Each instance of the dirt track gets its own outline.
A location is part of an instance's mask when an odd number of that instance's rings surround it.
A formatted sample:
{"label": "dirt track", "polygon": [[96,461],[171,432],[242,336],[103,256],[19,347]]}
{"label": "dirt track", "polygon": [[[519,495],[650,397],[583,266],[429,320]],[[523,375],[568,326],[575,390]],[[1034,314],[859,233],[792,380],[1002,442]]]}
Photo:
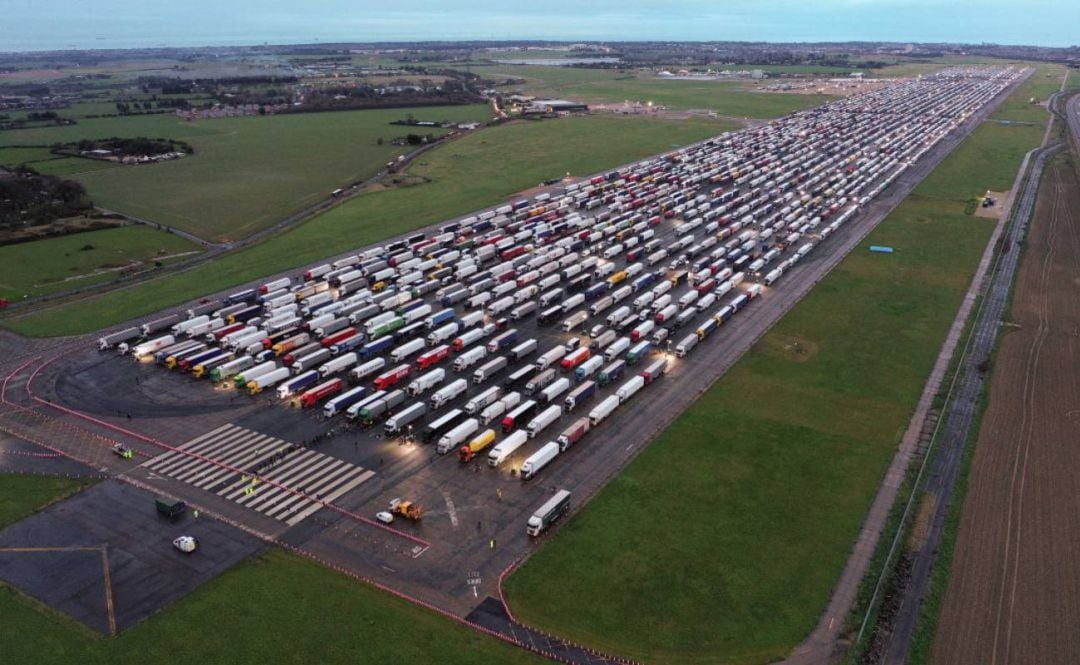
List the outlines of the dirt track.
{"label": "dirt track", "polygon": [[1075,305],[1080,273],[1080,187],[1075,171],[1059,162],[1048,167],[1017,280],[1009,327],[1001,341],[990,389],[990,401],[979,433],[947,588],[931,658],[932,663],[988,665],[1022,663],[1080,663],[1080,568],[1076,563],[1080,545],[1080,399],[1080,312]]}

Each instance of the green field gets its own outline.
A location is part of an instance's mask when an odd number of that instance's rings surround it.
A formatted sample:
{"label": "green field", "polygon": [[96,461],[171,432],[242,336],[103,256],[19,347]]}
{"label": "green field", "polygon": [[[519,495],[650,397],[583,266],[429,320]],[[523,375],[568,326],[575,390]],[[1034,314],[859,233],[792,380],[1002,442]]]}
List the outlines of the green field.
{"label": "green field", "polygon": [[5,148],[0,148],[0,166],[14,166],[25,163],[41,161],[55,158],[46,147],[9,147]]}
{"label": "green field", "polygon": [[982,195],[988,190],[1003,191],[1013,187],[1017,167],[1014,155],[1023,154],[1041,142],[1045,129],[1044,125],[1003,125],[990,121],[979,126],[971,135],[962,149],[955,152],[947,159],[951,168],[943,169],[919,185],[917,192],[923,196],[960,202]]}
{"label": "green field", "polygon": [[660,79],[644,74],[630,75],[612,70],[605,70],[528,65],[471,66],[477,74],[494,79],[511,77],[527,79],[524,85],[510,87],[527,93],[550,97],[561,97],[592,103],[620,103],[626,101],[650,102],[673,109],[708,109],[722,115],[757,118],[775,118],[797,110],[821,104],[829,100],[830,96],[754,92],[746,91],[742,83],[729,81],[691,81]]}
{"label": "green field", "polygon": [[[469,664],[476,663],[540,663],[539,658],[304,559],[275,549],[244,561],[141,624],[113,638],[105,638],[0,583],[0,616],[4,622],[0,637],[0,650],[6,663],[142,665],[148,663],[262,665],[269,663],[342,664],[421,663]],[[30,476],[0,475],[0,528],[86,486],[86,481]]]}
{"label": "green field", "polygon": [[0,473],[0,528],[7,526],[59,500],[82,490],[97,481],[88,479]]}
{"label": "green field", "polygon": [[[521,620],[602,650],[653,663],[763,663],[782,658],[808,634],[818,620],[910,415],[994,224],[991,220],[963,215],[963,199],[1016,170],[1024,153],[1042,138],[1013,139],[1014,129],[990,122],[969,139],[762,340],[508,580],[507,595]],[[1011,145],[987,172],[971,166],[990,146]],[[897,252],[886,257],[865,251],[869,244],[894,246]]]}
{"label": "green field", "polygon": [[[1062,78],[1065,74],[1065,68],[1059,65],[1045,65],[1038,65],[1036,70],[1011,98],[1002,103],[991,117],[995,119],[1044,123],[1046,118],[1046,109],[1044,105],[1048,98],[1060,89]],[[1033,96],[1037,103],[1033,104],[1029,101]]]}
{"label": "green field", "polygon": [[114,279],[119,275],[114,269],[134,261],[151,262],[157,259],[165,262],[179,254],[202,251],[197,245],[176,235],[142,226],[128,226],[86,232],[10,245],[0,246],[0,297],[15,300],[27,296],[31,297]]}
{"label": "green field", "polygon": [[[368,177],[406,149],[390,145],[390,139],[409,133],[409,128],[389,125],[389,121],[404,118],[409,111],[394,109],[215,119],[188,123],[168,114],[81,120],[77,125],[0,132],[0,145],[44,145],[90,138],[147,136],[188,140],[197,154],[161,164],[123,167],[75,158],[61,162],[40,163],[41,171],[75,177],[86,186],[91,198],[100,206],[189,231],[201,237],[219,241],[241,239],[325,198],[336,187]],[[483,105],[411,109],[416,117],[459,121],[487,119],[490,110]]]}
{"label": "green field", "polygon": [[676,122],[637,117],[587,116],[548,122],[521,122],[488,129],[442,146],[425,155],[411,166],[408,173],[428,183],[360,195],[283,235],[189,271],[95,298],[21,318],[4,320],[4,325],[25,335],[48,336],[87,332],[257,278],[310,262],[351,247],[357,247],[499,202],[548,178],[591,173],[733,129],[732,124],[700,118]]}

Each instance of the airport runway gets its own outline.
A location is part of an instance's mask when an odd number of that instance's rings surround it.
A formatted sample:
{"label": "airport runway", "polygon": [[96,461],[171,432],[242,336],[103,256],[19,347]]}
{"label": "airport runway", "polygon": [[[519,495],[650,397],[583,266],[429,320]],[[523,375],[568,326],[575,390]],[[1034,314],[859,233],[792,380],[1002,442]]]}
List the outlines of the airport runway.
{"label": "airport runway", "polygon": [[[348,482],[365,478],[335,501],[334,509],[322,508],[291,524],[266,512],[246,509],[227,483],[229,469],[192,463],[190,471],[217,474],[200,487],[163,470],[165,446],[199,445],[192,440],[230,424],[245,431],[268,434],[287,444],[311,440],[328,431],[325,422],[308,414],[290,414],[262,399],[233,402],[231,394],[216,394],[201,385],[198,404],[190,406],[191,389],[157,368],[127,363],[115,383],[67,385],[57,377],[76,366],[93,375],[93,364],[118,362],[88,349],[89,337],[70,340],[50,349],[46,343],[13,355],[4,362],[6,409],[0,421],[12,434],[43,441],[95,467],[192,502],[241,523],[267,539],[283,542],[328,562],[461,617],[483,614],[495,629],[501,621],[487,597],[500,598],[498,582],[506,570],[531,552],[534,546],[524,534],[524,518],[547,497],[553,485],[573,490],[576,510],[745,353],[783,315],[853,249],[1016,86],[1016,82],[950,134],[882,194],[787,273],[777,288],[769,289],[686,358],[674,361],[668,376],[647,389],[650,408],[621,412],[565,459],[560,459],[536,481],[524,484],[503,471],[461,466],[455,460],[433,457],[431,451],[384,440],[359,452],[356,437],[345,430],[322,440],[310,452],[346,462]],[[415,493],[428,505],[429,515],[419,527],[395,524],[399,531],[376,526],[369,517],[384,508],[390,492]],[[547,652],[558,646],[549,638],[502,618],[501,631]],[[75,403],[72,386],[93,409],[92,420],[56,411],[47,401]],[[120,440],[141,452],[134,464],[109,454],[108,445]],[[162,411],[138,411],[130,421],[125,410],[112,405],[145,406],[148,388]],[[575,662],[596,662],[593,656],[567,650],[565,657]],[[191,411],[179,414],[172,406],[182,394]],[[309,501],[294,496],[292,505],[311,506]]]}

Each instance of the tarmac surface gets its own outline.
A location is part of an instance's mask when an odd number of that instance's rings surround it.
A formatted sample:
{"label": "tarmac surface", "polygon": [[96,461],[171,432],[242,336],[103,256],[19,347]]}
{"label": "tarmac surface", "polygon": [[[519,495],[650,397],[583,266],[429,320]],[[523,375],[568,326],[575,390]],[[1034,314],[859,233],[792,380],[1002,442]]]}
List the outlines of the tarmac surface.
{"label": "tarmac surface", "polygon": [[[117,480],[107,480],[0,531],[0,579],[100,632],[111,634],[133,626],[266,545],[263,541],[210,517],[186,515],[173,522],[156,513],[154,495]],[[192,554],[184,554],[172,546],[172,540],[183,534],[197,537],[201,546]]]}
{"label": "tarmac surface", "polygon": [[[533,551],[535,543],[524,534],[525,519],[558,487],[572,490],[575,511],[719,377],[853,248],[1012,90],[1012,86],[946,138],[878,197],[733,319],[683,359],[673,359],[668,374],[634,399],[649,408],[623,409],[542,472],[537,480],[524,483],[509,472],[529,453],[588,409],[566,416],[500,469],[489,468],[481,458],[465,466],[428,448],[325,421],[320,414],[285,408],[269,395],[252,398],[194,383],[187,377],[92,350],[91,339],[29,343],[30,348],[7,357],[2,367],[4,412],[0,416],[0,429],[88,463],[91,467],[156,494],[179,497],[245,529],[236,536],[279,542],[459,617],[471,617],[532,648],[550,653],[560,642],[493,612],[489,598],[501,598],[499,582],[509,569]],[[270,471],[288,472],[287,464],[301,464],[300,455],[320,454],[364,481],[332,500],[305,486],[268,481],[258,489],[315,510],[293,523],[245,506],[234,494],[247,468],[220,457],[191,458],[189,473],[170,474],[162,465],[177,448],[197,446],[230,432],[251,444],[248,462],[264,454],[253,436],[293,450]],[[422,522],[382,526],[371,517],[399,495],[426,505]],[[564,644],[561,658],[574,662],[603,662],[610,659]],[[538,333],[523,329],[521,339],[539,335],[541,351],[570,336],[547,329]],[[117,441],[134,448],[137,459],[123,460],[109,452]],[[135,506],[153,503],[144,496],[124,498]],[[677,339],[694,329],[690,324],[673,335]],[[17,341],[0,335],[0,346]],[[832,629],[824,642],[836,639]]]}

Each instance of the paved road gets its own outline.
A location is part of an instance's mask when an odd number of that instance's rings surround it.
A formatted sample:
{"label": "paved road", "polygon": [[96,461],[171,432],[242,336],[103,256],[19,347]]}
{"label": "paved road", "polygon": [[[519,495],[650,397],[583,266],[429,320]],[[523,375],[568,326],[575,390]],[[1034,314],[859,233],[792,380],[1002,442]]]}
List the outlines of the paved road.
{"label": "paved road", "polygon": [[[192,494],[191,486],[169,476],[152,480],[162,493],[183,496],[241,522],[268,538],[283,541],[326,562],[459,616],[484,616],[484,621],[502,622],[502,633],[549,653],[555,646],[553,639],[499,617],[482,599],[498,594],[501,573],[532,551],[533,545],[522,535],[522,522],[513,510],[489,528],[486,519],[482,538],[460,536],[415,553],[413,543],[342,514],[319,514],[286,531],[280,521],[243,509],[209,492]],[[576,497],[590,497],[734,363],[850,251],[946,156],[954,149],[1008,90],[944,140],[875,200],[787,274],[778,287],[771,289],[726,326],[724,343],[705,343],[673,368],[671,377],[650,388],[661,408],[628,413],[605,424],[604,439],[625,442],[624,447],[610,447],[603,455],[577,456],[573,469],[563,469]],[[40,404],[27,399],[31,412],[17,411],[14,421],[28,437],[65,446],[75,456],[120,474],[128,468],[108,454],[107,441],[120,440],[145,448],[147,444],[97,425],[58,419]],[[441,488],[424,473],[432,474],[459,498],[456,510],[502,510],[479,498],[470,505],[469,474],[430,470],[431,462],[424,456],[406,457],[399,466],[419,486]],[[208,404],[206,413],[197,415],[203,429],[221,424],[221,418],[244,418],[244,426],[259,431],[270,431],[284,439],[280,409],[267,409],[253,401],[245,414],[217,412]],[[153,426],[168,434],[166,440],[179,443],[191,438],[191,420],[158,418]],[[544,492],[543,485],[515,483],[512,508],[535,507],[534,496]],[[383,496],[365,489],[340,508],[365,516]],[[597,662],[597,656],[568,645],[559,657],[578,662]],[[481,595],[472,593],[464,577],[471,570],[482,571]],[[27,371],[14,373],[13,390],[26,392],[30,378]],[[70,340],[63,348],[85,353],[88,338]],[[334,455],[348,457],[349,443],[330,443]],[[449,519],[431,520],[431,528],[449,530]],[[292,425],[300,435],[316,425],[297,421]],[[59,435],[65,426],[81,428],[77,437]],[[489,536],[497,539],[501,546],[493,550],[486,547]],[[151,482],[132,473],[125,476],[130,482]],[[392,442],[382,443],[388,454],[396,454]],[[12,371],[14,356],[3,364]],[[447,500],[446,514],[456,509]],[[148,448],[146,455],[159,453]]]}
{"label": "paved road", "polygon": [[[922,395],[911,424],[905,434],[871,506],[851,553],[827,607],[814,630],[783,662],[788,665],[807,665],[834,662],[844,650],[836,641],[845,627],[861,582],[866,573],[909,463],[917,446],[924,419],[950,360],[952,349],[963,328],[963,321],[974,300],[973,292],[976,288],[974,282],[952,327]],[[973,116],[949,148],[949,153],[1019,85],[1031,74],[1030,69],[1027,75],[1005,90]],[[930,172],[940,160],[936,155],[922,177]]]}
{"label": "paved road", "polygon": [[1008,223],[1003,250],[999,252],[974,325],[969,336],[946,407],[933,443],[941,449],[930,458],[922,496],[934,497],[933,510],[926,535],[919,547],[912,552],[909,576],[901,592],[900,605],[893,618],[882,661],[891,665],[901,665],[907,658],[929,576],[936,558],[963,454],[984,388],[984,374],[979,367],[992,356],[1021,253],[1019,249],[1032,214],[1041,176],[1046,163],[1062,146],[1058,144],[1045,145],[1044,137],[1044,145],[1033,153],[1030,169],[1021,189]]}

